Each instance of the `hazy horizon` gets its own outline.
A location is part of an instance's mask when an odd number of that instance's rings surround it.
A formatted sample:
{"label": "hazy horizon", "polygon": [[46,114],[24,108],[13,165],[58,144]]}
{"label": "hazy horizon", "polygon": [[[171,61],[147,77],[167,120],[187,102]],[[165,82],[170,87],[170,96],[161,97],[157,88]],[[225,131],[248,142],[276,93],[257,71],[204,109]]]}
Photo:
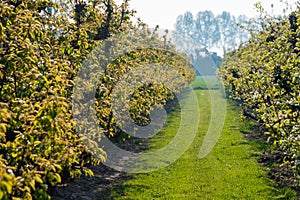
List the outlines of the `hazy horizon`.
{"label": "hazy horizon", "polygon": [[[243,14],[249,17],[254,17],[258,15],[255,9],[254,5],[258,0],[246,0],[242,1],[238,0],[224,0],[226,1],[212,0],[209,1],[205,0],[162,0],[164,1],[158,0],[130,0],[130,7],[137,11],[136,17],[140,17],[142,21],[146,23],[152,28],[159,24],[159,28],[173,30],[176,19],[180,14],[183,14],[187,11],[191,11],[194,15],[200,11],[211,10],[215,14],[219,14],[224,11],[229,11],[232,15],[237,16]],[[260,1],[267,11],[274,14],[280,14],[285,7],[285,3],[280,3],[279,0],[262,0]],[[296,3],[296,0],[290,0],[289,3]],[[271,4],[274,4],[274,9],[271,8]],[[122,2],[122,0],[117,0],[117,2]]]}

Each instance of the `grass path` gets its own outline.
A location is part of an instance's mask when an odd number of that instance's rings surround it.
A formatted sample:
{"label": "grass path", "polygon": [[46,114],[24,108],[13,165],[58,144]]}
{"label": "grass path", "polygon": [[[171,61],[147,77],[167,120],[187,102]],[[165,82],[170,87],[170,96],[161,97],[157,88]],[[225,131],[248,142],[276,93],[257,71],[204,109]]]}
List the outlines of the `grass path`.
{"label": "grass path", "polygon": [[[279,191],[272,186],[272,181],[267,178],[267,173],[263,167],[256,162],[261,144],[254,141],[250,141],[244,138],[243,133],[251,131],[248,123],[242,122],[239,118],[239,112],[233,103],[229,103],[227,108],[226,119],[221,137],[212,152],[206,157],[202,159],[198,159],[199,150],[207,130],[210,119],[210,105],[208,91],[201,89],[195,90],[198,98],[200,113],[200,121],[198,133],[194,141],[188,150],[176,162],[161,170],[149,173],[134,175],[134,179],[128,181],[123,184],[112,192],[114,199],[214,199],[264,199],[288,199],[289,193],[283,190]],[[167,126],[158,134],[153,138],[150,144],[152,149],[158,149],[170,141],[178,127],[178,121],[180,121],[180,112],[175,110],[167,120]],[[203,83],[199,78],[192,86],[196,88],[203,88]]]}

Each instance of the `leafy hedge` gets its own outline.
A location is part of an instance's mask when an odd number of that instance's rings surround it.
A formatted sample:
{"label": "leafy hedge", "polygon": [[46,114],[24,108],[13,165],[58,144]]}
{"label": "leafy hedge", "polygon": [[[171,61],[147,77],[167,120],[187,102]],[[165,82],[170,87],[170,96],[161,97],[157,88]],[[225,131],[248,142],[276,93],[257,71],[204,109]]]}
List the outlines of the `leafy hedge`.
{"label": "leafy hedge", "polygon": [[[94,158],[90,149],[83,145],[83,141],[76,133],[75,122],[72,118],[72,95],[76,74],[82,63],[95,47],[111,36],[126,30],[139,28],[132,25],[130,18],[134,15],[134,11],[128,9],[129,1],[125,0],[122,5],[117,5],[113,0],[91,1],[75,1],[27,0],[2,0],[0,4],[0,151],[0,199],[49,199],[47,192],[49,185],[54,186],[61,182],[65,176],[77,177],[83,173],[89,175],[94,175],[86,166],[99,163],[105,161],[105,152],[95,144],[100,157]],[[153,57],[168,60],[164,63],[178,66],[180,72],[186,76],[189,81],[193,80],[194,74],[183,61],[182,58],[170,58],[166,52],[152,51],[148,56],[144,56],[145,51],[138,51],[124,56],[111,65],[111,71],[106,71],[99,80],[99,86],[104,84],[107,92],[114,86],[115,82],[110,82],[111,78],[118,78],[135,66],[134,61],[137,57],[145,63],[153,62]],[[145,95],[137,91],[132,101],[131,110],[133,118],[143,120],[153,104],[164,103],[173,95],[163,87],[158,85],[144,87],[140,89],[149,92]],[[111,111],[110,93],[100,92],[96,95],[99,123],[105,133],[116,134],[116,128],[111,129],[113,120],[109,118]],[[140,105],[141,100],[146,99],[150,97],[145,104]],[[155,98],[153,91],[159,94],[159,98]],[[157,37],[154,41],[161,42]],[[125,62],[125,58],[132,61]]]}
{"label": "leafy hedge", "polygon": [[260,22],[262,29],[255,33],[252,31],[252,37],[249,42],[232,52],[227,54],[220,73],[233,98],[241,102],[244,116],[252,118],[262,123],[267,130],[268,140],[276,145],[277,148],[284,153],[283,164],[289,164],[295,171],[295,180],[300,180],[300,101],[300,9],[298,5],[297,11],[293,12],[286,17],[275,18],[269,16],[260,8],[262,12],[262,19]]}
{"label": "leafy hedge", "polygon": [[[84,168],[85,162],[99,163],[99,161],[92,158],[88,150],[82,143],[75,133],[74,124],[72,118],[70,99],[72,79],[76,72],[77,63],[69,60],[73,57],[83,57],[88,53],[88,49],[83,49],[82,52],[69,46],[71,33],[62,35],[57,34],[58,30],[64,31],[63,26],[67,30],[72,25],[59,15],[54,16],[47,12],[47,8],[59,10],[59,4],[55,4],[50,1],[1,1],[0,6],[1,23],[0,28],[0,104],[0,124],[1,180],[0,199],[14,199],[18,198],[27,199],[48,199],[47,190],[49,185],[53,186],[61,182],[61,175],[66,174],[73,177],[78,176],[83,172],[92,175],[91,171]],[[65,51],[71,52],[69,56]]]}
{"label": "leafy hedge", "polygon": [[[157,43],[156,47],[161,49],[141,49],[136,51],[130,52],[119,58],[113,63],[109,65],[105,72],[100,76],[101,90],[99,89],[96,94],[96,101],[99,123],[104,130],[108,130],[108,134],[113,135],[120,130],[121,127],[117,126],[113,114],[113,110],[112,106],[120,107],[121,104],[130,111],[131,118],[135,121],[135,123],[143,126],[150,122],[149,116],[152,106],[162,106],[166,104],[166,102],[174,98],[175,93],[180,93],[181,89],[187,86],[195,77],[195,72],[190,67],[188,60],[185,56],[178,53],[173,46],[166,45],[157,38],[141,38],[146,30],[141,30],[139,34],[136,32],[137,40],[141,41],[146,40],[146,42]],[[139,84],[133,79],[137,77],[129,77],[128,73],[134,68],[141,69],[139,74],[133,74],[131,75],[136,76],[146,84],[137,86],[129,101],[113,102],[122,98],[114,98],[114,88],[118,84],[123,86],[122,81],[130,81],[132,85]],[[152,83],[153,78],[147,68],[154,68],[155,65],[166,66],[171,68],[166,70],[176,69],[177,74],[167,74],[171,77],[165,77],[165,81],[168,81],[169,86],[173,88],[178,88],[178,91],[172,91],[162,84]],[[182,82],[175,78],[179,76],[184,77],[184,81]],[[159,73],[166,74],[166,72],[164,69]],[[114,113],[114,115],[121,115],[122,113]],[[116,48],[121,48],[118,44]],[[164,82],[163,77],[160,82]],[[123,116],[118,116],[120,120]],[[148,35],[149,33],[144,34]]]}

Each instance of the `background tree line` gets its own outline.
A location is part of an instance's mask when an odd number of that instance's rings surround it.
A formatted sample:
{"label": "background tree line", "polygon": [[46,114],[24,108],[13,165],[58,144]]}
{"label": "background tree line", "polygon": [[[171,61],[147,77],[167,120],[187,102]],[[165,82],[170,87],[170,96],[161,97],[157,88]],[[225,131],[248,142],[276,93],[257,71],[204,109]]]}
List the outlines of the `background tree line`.
{"label": "background tree line", "polygon": [[[190,12],[188,11],[182,15],[178,16],[175,26],[175,30],[179,33],[188,36],[198,44],[210,51],[214,51],[216,49],[220,49],[224,53],[235,48],[239,45],[249,40],[250,36],[249,32],[246,29],[250,28],[250,24],[246,22],[250,19],[245,15],[241,15],[236,17],[225,11],[218,15],[214,15],[213,11],[199,11],[195,16]],[[244,28],[240,27],[243,26]]]}

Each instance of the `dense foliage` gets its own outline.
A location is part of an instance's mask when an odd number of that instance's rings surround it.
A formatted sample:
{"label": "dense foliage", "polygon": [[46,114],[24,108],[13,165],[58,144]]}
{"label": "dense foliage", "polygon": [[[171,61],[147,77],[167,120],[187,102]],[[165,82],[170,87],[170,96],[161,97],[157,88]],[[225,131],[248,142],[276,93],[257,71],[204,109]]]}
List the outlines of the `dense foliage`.
{"label": "dense foliage", "polygon": [[233,98],[241,102],[244,116],[249,117],[258,121],[263,124],[267,131],[268,141],[276,145],[276,149],[283,153],[282,164],[290,165],[295,171],[295,181],[300,179],[300,115],[300,22],[300,8],[286,16],[277,18],[269,16],[262,8],[258,6],[261,11],[261,17],[260,25],[263,29],[257,33],[252,33],[252,37],[249,42],[238,49],[227,54],[221,71],[221,75]]}
{"label": "dense foliage", "polygon": [[[27,0],[3,0],[0,4],[0,138],[0,199],[49,199],[47,192],[49,185],[54,186],[62,181],[61,176],[67,176],[76,177],[83,173],[90,175],[94,174],[86,166],[90,164],[96,164],[105,160],[105,153],[96,146],[101,156],[95,159],[76,133],[75,122],[72,118],[72,93],[76,74],[84,60],[92,50],[104,40],[115,34],[134,28],[130,20],[135,12],[128,9],[128,0],[121,5],[117,5],[113,0],[90,1],[63,1],[39,0],[35,1]],[[96,97],[101,99],[101,95],[108,98],[98,104],[100,124],[104,132],[112,132],[109,119],[105,116],[110,112],[108,95],[98,93]],[[124,69],[123,64],[127,62],[123,59],[111,72],[103,75],[105,84],[109,90],[115,82],[109,82],[108,74],[112,77],[117,77],[122,75]],[[140,119],[149,109],[149,105],[155,104],[157,100],[153,97],[147,105],[142,110],[132,111],[136,119]],[[183,71],[187,71],[187,77],[191,80],[194,72],[188,70],[183,63],[172,61],[182,67]],[[154,85],[150,90],[161,90],[161,97],[167,98],[165,90]],[[134,103],[145,97],[136,94]],[[146,62],[152,57],[145,58],[137,52],[139,57]],[[153,52],[158,57],[166,52]]]}
{"label": "dense foliage", "polygon": [[[101,90],[98,90],[96,95],[97,101],[96,101],[99,123],[105,129],[110,130],[110,134],[116,133],[121,127],[116,126],[116,123],[113,117],[111,104],[113,103],[115,107],[115,110],[122,105],[123,106],[130,110],[131,117],[135,122],[137,124],[143,126],[151,122],[149,116],[152,106],[164,106],[168,100],[172,100],[174,97],[174,93],[180,93],[180,90],[188,85],[194,78],[194,70],[190,69],[190,64],[185,56],[175,52],[173,47],[158,40],[158,38],[152,38],[150,41],[147,37],[145,42],[153,44],[156,49],[140,49],[135,51],[129,52],[125,55],[117,59],[117,62],[110,64],[103,75],[101,76]],[[114,91],[113,89],[117,84],[126,87],[124,81],[136,86],[131,97],[126,102],[125,98],[122,103],[113,101],[120,101],[120,99],[114,97]],[[167,67],[159,71],[163,75],[167,75],[167,77],[163,77],[159,80],[160,84],[153,82],[154,78],[148,68],[155,68],[156,64]],[[145,70],[137,71],[133,74],[127,74],[134,68],[140,68]],[[142,43],[145,39],[141,33],[136,39]],[[175,78],[179,75],[184,78],[183,82]],[[175,66],[176,74],[171,74],[169,73]],[[138,83],[137,76],[145,85]],[[169,87],[166,87],[163,83],[168,82]],[[123,112],[119,113],[114,113],[114,115],[119,115]],[[175,88],[179,89],[176,91],[171,89]],[[120,48],[121,44],[116,47]],[[139,44],[131,44],[135,46]],[[166,68],[171,67],[170,70]]]}

